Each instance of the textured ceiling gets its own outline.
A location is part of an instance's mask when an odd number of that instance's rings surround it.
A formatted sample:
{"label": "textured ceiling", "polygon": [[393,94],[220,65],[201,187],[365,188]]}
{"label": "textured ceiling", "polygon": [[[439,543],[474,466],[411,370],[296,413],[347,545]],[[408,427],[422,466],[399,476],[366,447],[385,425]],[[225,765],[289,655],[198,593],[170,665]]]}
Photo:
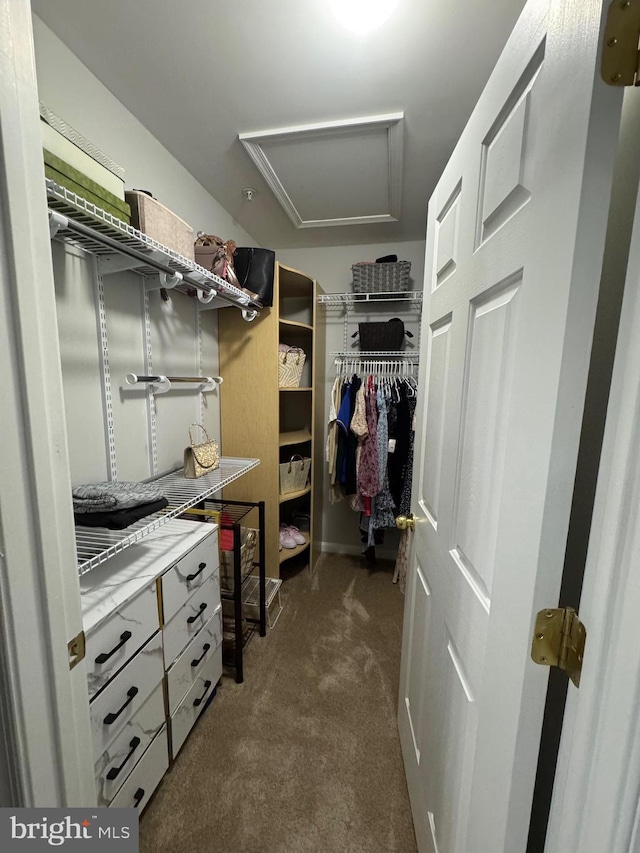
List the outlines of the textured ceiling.
{"label": "textured ceiling", "polygon": [[[401,0],[391,19],[379,30],[362,37],[351,34],[334,19],[327,0],[230,0],[134,0],[31,0],[34,11],[82,61],[260,244],[277,248],[384,242],[424,239],[427,201],[522,8],[525,0],[465,0],[464,5],[445,0]],[[404,113],[401,200],[398,221],[325,227],[296,228],[239,140],[239,134],[399,112]],[[352,158],[328,147],[318,157],[300,157],[297,173],[294,163],[287,163],[287,179],[304,202],[306,218],[325,219],[341,211],[357,216],[359,197],[368,208],[384,202],[387,177],[380,178],[380,156],[366,157],[366,145],[356,175]],[[257,191],[253,202],[247,202],[241,190],[251,186]]]}

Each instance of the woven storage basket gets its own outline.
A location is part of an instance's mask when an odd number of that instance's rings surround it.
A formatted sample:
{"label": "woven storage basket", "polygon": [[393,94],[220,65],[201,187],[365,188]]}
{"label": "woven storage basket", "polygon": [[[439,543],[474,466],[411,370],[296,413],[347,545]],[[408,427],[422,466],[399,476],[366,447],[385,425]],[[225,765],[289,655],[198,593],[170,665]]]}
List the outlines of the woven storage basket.
{"label": "woven storage basket", "polygon": [[304,458],[299,455],[293,455],[289,461],[279,465],[280,477],[280,494],[285,495],[294,492],[301,491],[306,488],[309,477],[311,464],[311,458]]}
{"label": "woven storage basket", "polygon": [[359,263],[352,266],[353,282],[353,290],[357,293],[397,292],[409,290],[409,278],[411,266],[411,261],[399,261],[388,263]]}
{"label": "woven storage basket", "polygon": [[306,356],[303,350],[299,348],[292,347],[285,351],[279,351],[278,355],[279,363],[279,387],[299,387]]}
{"label": "woven storage basket", "polygon": [[[249,573],[253,565],[258,539],[259,532],[257,529],[241,527],[241,578]],[[234,552],[231,550],[220,550],[220,583],[222,590],[234,592]]]}

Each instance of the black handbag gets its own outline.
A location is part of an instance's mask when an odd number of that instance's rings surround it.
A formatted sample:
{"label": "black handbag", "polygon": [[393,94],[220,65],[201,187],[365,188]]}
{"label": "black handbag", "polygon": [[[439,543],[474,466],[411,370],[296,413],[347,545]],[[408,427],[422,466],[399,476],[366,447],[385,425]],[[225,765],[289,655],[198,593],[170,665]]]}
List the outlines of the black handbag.
{"label": "black handbag", "polygon": [[254,293],[264,306],[273,306],[273,288],[275,264],[275,252],[269,249],[245,247],[240,247],[235,250],[233,258],[235,271],[240,287]]}
{"label": "black handbag", "polygon": [[359,335],[359,348],[361,352],[371,352],[378,351],[385,352],[401,350],[405,336],[413,337],[412,333],[405,330],[403,321],[398,318],[393,318],[385,322],[373,322],[359,323],[359,331],[353,334],[352,339]]}

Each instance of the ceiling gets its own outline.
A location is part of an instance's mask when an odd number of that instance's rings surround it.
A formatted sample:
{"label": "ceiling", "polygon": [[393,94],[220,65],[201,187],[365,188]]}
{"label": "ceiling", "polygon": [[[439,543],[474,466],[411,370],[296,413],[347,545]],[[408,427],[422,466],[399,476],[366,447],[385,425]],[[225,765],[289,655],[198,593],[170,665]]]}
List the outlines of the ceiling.
{"label": "ceiling", "polygon": [[[383,27],[366,35],[353,35],[333,17],[328,0],[181,0],[32,0],[33,10],[80,59],[260,244],[274,249],[419,240],[424,238],[427,201],[524,4],[524,0],[400,0],[395,12]],[[259,160],[266,161],[266,178],[256,167]],[[243,191],[247,186],[256,190],[250,202]],[[295,127],[296,132],[265,134]],[[240,135],[255,137],[243,145]],[[374,117],[378,122],[353,122]]]}

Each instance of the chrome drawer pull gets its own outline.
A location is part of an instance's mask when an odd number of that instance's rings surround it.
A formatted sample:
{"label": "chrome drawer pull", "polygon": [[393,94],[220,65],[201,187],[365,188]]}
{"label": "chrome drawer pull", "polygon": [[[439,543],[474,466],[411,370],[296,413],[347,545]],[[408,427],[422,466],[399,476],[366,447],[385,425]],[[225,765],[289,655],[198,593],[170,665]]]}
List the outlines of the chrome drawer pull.
{"label": "chrome drawer pull", "polygon": [[190,624],[194,623],[200,616],[208,606],[204,601],[200,606],[198,612],[192,616],[187,619],[187,623]]}
{"label": "chrome drawer pull", "polygon": [[130,751],[124,759],[120,766],[111,768],[107,774],[106,778],[111,781],[117,778],[119,774],[131,757],[141,742],[140,737],[135,737],[129,742]]}
{"label": "chrome drawer pull", "polygon": [[195,659],[191,662],[191,666],[194,667],[198,665],[202,660],[205,656],[207,652],[210,648],[210,644],[207,643],[203,645],[203,653],[199,658]]}
{"label": "chrome drawer pull", "polygon": [[124,631],[120,636],[120,643],[113,648],[110,652],[106,653],[102,653],[95,659],[95,663],[99,664],[103,664],[110,658],[131,638],[132,634],[130,631]]}
{"label": "chrome drawer pull", "polygon": [[110,712],[104,719],[104,724],[111,725],[121,714],[131,702],[138,693],[139,692],[138,688],[134,686],[130,688],[126,695],[128,698],[122,706],[117,712]]}
{"label": "chrome drawer pull", "polygon": [[204,699],[212,683],[210,680],[204,681],[205,690],[201,697],[196,698],[193,702],[193,706],[196,707],[200,705]]}
{"label": "chrome drawer pull", "polygon": [[195,573],[188,575],[186,579],[189,582],[194,580],[197,576],[201,574],[204,569],[205,569],[207,564],[203,562],[199,564],[198,571]]}

